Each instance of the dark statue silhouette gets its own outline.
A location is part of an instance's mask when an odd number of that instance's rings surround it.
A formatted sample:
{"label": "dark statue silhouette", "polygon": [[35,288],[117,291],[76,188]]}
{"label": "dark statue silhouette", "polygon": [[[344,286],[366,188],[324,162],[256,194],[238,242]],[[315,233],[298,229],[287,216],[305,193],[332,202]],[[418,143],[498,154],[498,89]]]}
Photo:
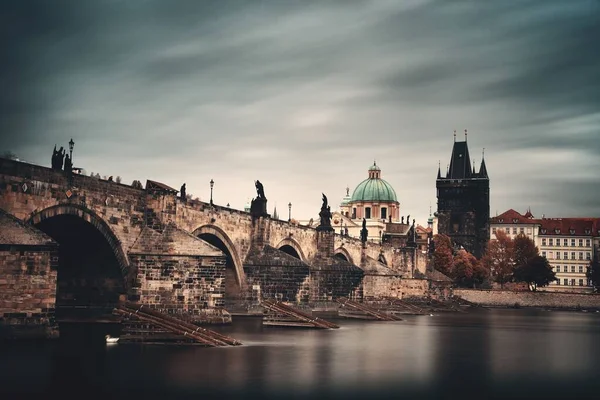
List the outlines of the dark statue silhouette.
{"label": "dark statue silhouette", "polygon": [[267,200],[266,199],[264,192],[264,189],[262,183],[258,180],[256,180],[255,183],[256,188],[257,192],[257,197],[263,199]]}
{"label": "dark statue silhouette", "polygon": [[53,151],[51,166],[52,164],[52,169],[58,170],[62,170],[63,168],[64,159],[66,151],[64,150],[62,146],[61,146],[59,150],[56,150],[56,144]]}
{"label": "dark statue silhouette", "polygon": [[251,200],[250,212],[253,218],[265,217],[269,217],[269,214],[267,212],[267,200],[264,193],[264,188],[262,184],[259,180],[255,180],[255,185],[257,193],[257,197]]}
{"label": "dark statue silhouette", "polygon": [[366,219],[364,218],[363,217],[362,228],[360,232],[361,241],[362,243],[366,243],[368,235],[368,231],[366,227]]}
{"label": "dark statue silhouette", "polygon": [[185,202],[187,200],[186,187],[186,183],[183,183],[183,184],[180,189],[180,196],[181,200]]}
{"label": "dark statue silhouette", "polygon": [[320,218],[320,225],[316,229],[323,231],[333,231],[330,220],[332,216],[330,208],[327,198],[323,193],[322,198],[323,203],[319,214]]}

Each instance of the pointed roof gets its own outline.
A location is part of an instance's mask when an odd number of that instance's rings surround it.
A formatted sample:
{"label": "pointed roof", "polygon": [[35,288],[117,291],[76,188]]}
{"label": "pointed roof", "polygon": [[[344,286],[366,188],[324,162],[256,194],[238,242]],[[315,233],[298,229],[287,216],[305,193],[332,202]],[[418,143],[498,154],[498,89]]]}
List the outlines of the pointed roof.
{"label": "pointed roof", "polygon": [[479,172],[479,177],[484,178],[489,178],[484,158],[482,158],[482,160]]}
{"label": "pointed roof", "polygon": [[220,249],[181,229],[177,228],[174,223],[169,223],[161,233],[146,226],[142,230],[138,238],[129,252],[133,254],[158,255],[189,256],[224,256]]}
{"label": "pointed roof", "polygon": [[472,177],[471,165],[467,142],[463,141],[464,142],[454,142],[448,174],[447,179],[463,179]]}

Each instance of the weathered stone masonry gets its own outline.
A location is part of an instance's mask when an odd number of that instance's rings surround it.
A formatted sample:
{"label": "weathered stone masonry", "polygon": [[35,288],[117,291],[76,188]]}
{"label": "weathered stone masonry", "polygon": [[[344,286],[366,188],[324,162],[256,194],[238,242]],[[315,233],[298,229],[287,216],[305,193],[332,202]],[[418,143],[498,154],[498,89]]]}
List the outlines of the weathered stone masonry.
{"label": "weathered stone masonry", "polygon": [[25,337],[56,337],[58,333],[58,327],[54,319],[55,313],[57,274],[57,245],[53,240],[42,233],[24,225],[19,221],[0,210],[0,338]]}

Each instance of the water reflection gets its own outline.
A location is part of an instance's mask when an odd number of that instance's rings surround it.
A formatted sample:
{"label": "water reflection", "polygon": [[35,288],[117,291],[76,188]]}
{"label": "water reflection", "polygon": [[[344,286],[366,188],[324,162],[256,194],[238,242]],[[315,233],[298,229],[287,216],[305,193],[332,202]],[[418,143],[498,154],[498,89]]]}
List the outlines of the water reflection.
{"label": "water reflection", "polygon": [[598,379],[593,379],[600,367],[600,315],[518,310],[484,310],[478,313],[407,317],[404,321],[390,322],[339,321],[342,329],[327,331],[262,327],[257,320],[235,321],[233,325],[219,330],[243,341],[245,346],[211,349],[194,346],[125,345],[107,346],[100,340],[62,340],[57,343],[17,344],[0,349],[0,394],[11,394],[14,399],[26,394],[92,394],[107,398],[147,396],[221,398],[256,396],[310,398],[314,397],[367,398],[397,396],[416,398],[476,394],[487,398],[508,396],[556,398],[565,394],[583,394],[600,389]]}

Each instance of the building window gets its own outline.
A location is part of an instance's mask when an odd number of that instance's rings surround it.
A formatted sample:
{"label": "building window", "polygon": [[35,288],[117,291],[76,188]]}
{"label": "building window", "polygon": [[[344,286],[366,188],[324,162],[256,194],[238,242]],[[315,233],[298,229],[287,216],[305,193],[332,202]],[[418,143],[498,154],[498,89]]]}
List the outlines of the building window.
{"label": "building window", "polygon": [[583,260],[583,252],[579,252],[579,260]]}
{"label": "building window", "polygon": [[546,238],[542,238],[542,246],[546,246]]}
{"label": "building window", "polygon": [[574,260],[576,259],[576,255],[575,257],[576,253],[575,252],[571,252],[571,259]]}
{"label": "building window", "polygon": [[357,211],[355,207],[354,207],[352,211],[352,218],[354,219],[358,218],[357,217],[356,211]]}
{"label": "building window", "polygon": [[575,266],[571,266],[571,272],[574,273],[575,273]]}
{"label": "building window", "polygon": [[549,251],[549,259],[553,259],[553,255],[554,256],[552,251]]}
{"label": "building window", "polygon": [[365,217],[366,219],[370,219],[371,217],[371,209],[370,207],[366,207],[365,210]]}
{"label": "building window", "polygon": [[568,252],[563,252],[564,259],[567,260],[568,258]]}
{"label": "building window", "polygon": [[568,286],[568,279],[566,278],[563,279],[563,284],[566,286]]}
{"label": "building window", "polygon": [[381,219],[387,219],[387,208],[383,207],[382,209],[381,207]]}
{"label": "building window", "polygon": [[590,242],[591,244],[590,240],[591,239],[586,239],[586,247],[590,247]]}
{"label": "building window", "polygon": [[575,279],[571,279],[571,286],[575,286]]}
{"label": "building window", "polygon": [[559,247],[560,247],[560,239],[557,238],[556,242],[556,246]]}
{"label": "building window", "polygon": [[496,229],[494,226],[492,229],[492,233],[495,234],[496,234]]}
{"label": "building window", "polygon": [[520,234],[524,234],[525,232],[524,233],[524,228],[522,227],[520,227]]}
{"label": "building window", "polygon": [[579,279],[579,286],[583,286],[583,279]]}
{"label": "building window", "polygon": [[579,247],[583,247],[583,239],[579,239]]}
{"label": "building window", "polygon": [[556,281],[556,285],[560,285],[560,279],[557,279]]}
{"label": "building window", "polygon": [[513,227],[513,234],[517,234],[517,228],[515,227]]}
{"label": "building window", "polygon": [[549,246],[553,246],[553,239],[551,238],[548,239],[548,244]]}
{"label": "building window", "polygon": [[556,259],[560,259],[560,253],[558,250],[556,253]]}
{"label": "building window", "polygon": [[546,251],[542,251],[542,254],[540,254],[544,257],[546,257]]}
{"label": "building window", "polygon": [[563,242],[563,246],[566,247],[568,246],[568,239],[564,239]]}
{"label": "building window", "polygon": [[589,260],[591,259],[591,252],[586,252],[586,259]]}
{"label": "building window", "polygon": [[571,239],[571,246],[574,247],[575,247],[576,243],[575,244],[575,239]]}
{"label": "building window", "polygon": [[579,273],[583,273],[583,266],[580,265],[578,268],[579,269]]}

